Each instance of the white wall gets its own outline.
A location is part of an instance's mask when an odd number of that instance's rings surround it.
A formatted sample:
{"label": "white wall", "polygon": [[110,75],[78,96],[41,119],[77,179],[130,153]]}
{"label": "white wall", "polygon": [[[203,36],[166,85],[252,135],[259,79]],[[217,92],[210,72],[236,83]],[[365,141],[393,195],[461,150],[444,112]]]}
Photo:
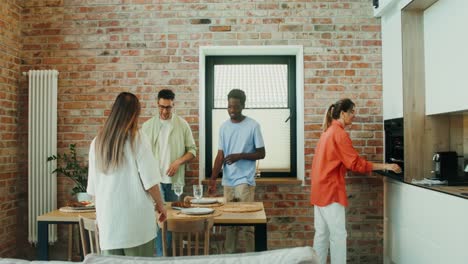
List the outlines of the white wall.
{"label": "white wall", "polygon": [[385,263],[412,263],[439,264],[443,263],[458,264],[468,264],[468,199],[457,197],[385,178],[385,216],[384,220],[385,230],[385,250],[384,255]]}
{"label": "white wall", "polygon": [[414,0],[379,0],[379,7],[375,9],[374,10],[374,16],[378,17],[382,17],[387,14],[388,10],[392,8],[392,6],[397,5],[399,9],[400,10]]}
{"label": "white wall", "polygon": [[402,47],[401,24],[401,9],[396,3],[387,8],[385,15],[381,18],[382,34],[382,51],[383,85],[383,116],[385,120],[390,119],[403,117],[403,106],[402,71]]}
{"label": "white wall", "polygon": [[426,92],[426,114],[433,114],[464,110],[468,110],[468,72],[467,74],[468,52],[467,46],[468,40],[468,0],[440,0],[424,11],[424,29]]}

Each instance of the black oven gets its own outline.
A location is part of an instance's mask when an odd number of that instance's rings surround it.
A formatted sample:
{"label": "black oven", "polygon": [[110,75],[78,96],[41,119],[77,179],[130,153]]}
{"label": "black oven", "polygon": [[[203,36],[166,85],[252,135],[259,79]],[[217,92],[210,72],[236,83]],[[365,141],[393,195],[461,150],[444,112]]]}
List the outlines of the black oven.
{"label": "black oven", "polygon": [[402,180],[403,179],[404,161],[404,147],[403,124],[403,118],[398,118],[394,119],[384,120],[385,150],[385,163],[395,163],[399,165],[403,172],[398,174],[391,171],[379,171],[379,173],[395,178]]}

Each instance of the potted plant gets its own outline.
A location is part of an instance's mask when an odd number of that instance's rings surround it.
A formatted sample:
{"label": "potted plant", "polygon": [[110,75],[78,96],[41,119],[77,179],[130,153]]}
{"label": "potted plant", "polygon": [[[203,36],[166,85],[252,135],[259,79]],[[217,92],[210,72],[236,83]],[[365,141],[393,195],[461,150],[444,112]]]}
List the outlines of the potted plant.
{"label": "potted plant", "polygon": [[72,190],[72,194],[76,196],[78,201],[85,201],[90,200],[89,196],[86,192],[87,185],[88,167],[87,165],[83,165],[77,160],[76,149],[76,144],[69,144],[69,153],[66,153],[49,156],[47,159],[47,162],[57,160],[57,168],[51,173],[56,173],[69,178],[75,183],[75,187]]}

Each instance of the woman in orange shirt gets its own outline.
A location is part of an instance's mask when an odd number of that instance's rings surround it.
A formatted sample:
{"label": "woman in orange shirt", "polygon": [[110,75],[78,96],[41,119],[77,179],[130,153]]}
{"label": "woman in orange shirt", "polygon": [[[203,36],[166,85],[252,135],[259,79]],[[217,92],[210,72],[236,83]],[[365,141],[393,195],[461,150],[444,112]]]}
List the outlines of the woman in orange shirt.
{"label": "woman in orange shirt", "polygon": [[329,248],[330,246],[331,264],[346,263],[346,240],[347,234],[345,224],[345,208],[348,204],[345,186],[345,175],[347,170],[362,173],[368,173],[374,170],[391,170],[397,173],[401,172],[400,167],[396,164],[392,164],[372,163],[359,156],[358,152],[354,148],[351,140],[348,134],[345,130],[345,126],[351,125],[355,115],[355,104],[349,99],[342,99],[331,105],[328,109],[325,116],[323,126],[323,132],[316,147],[312,165],[311,176],[311,204],[314,205],[314,225],[315,229],[314,244],[314,248],[319,256],[321,263],[326,263]]}

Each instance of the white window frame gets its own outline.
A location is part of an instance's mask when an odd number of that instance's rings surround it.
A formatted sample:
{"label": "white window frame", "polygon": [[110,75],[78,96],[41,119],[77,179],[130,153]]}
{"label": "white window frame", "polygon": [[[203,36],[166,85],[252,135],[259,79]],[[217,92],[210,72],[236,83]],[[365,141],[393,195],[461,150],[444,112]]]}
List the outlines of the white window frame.
{"label": "white window frame", "polygon": [[[205,77],[205,56],[237,56],[260,55],[287,55],[296,57],[296,137],[297,173],[296,178],[302,181],[303,186],[305,181],[304,140],[304,74],[303,51],[303,46],[299,45],[283,46],[285,45],[274,45],[270,46],[200,46],[199,53],[199,182],[205,179],[206,150],[205,147],[206,142],[205,119],[205,98],[206,84]],[[266,146],[266,151],[268,155],[268,146]]]}

